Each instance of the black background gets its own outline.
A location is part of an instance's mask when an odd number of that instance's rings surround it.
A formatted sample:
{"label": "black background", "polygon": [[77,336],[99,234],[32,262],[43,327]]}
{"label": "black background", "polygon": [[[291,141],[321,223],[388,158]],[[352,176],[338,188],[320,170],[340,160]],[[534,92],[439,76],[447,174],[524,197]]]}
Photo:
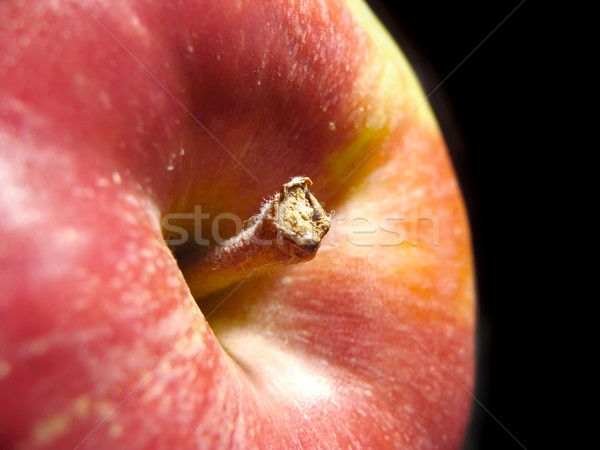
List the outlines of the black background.
{"label": "black background", "polygon": [[544,193],[542,184],[531,183],[532,174],[541,171],[538,163],[545,148],[536,137],[536,103],[540,82],[546,36],[536,24],[540,23],[539,6],[530,1],[478,2],[396,2],[371,0],[370,5],[395,37],[417,72],[432,104],[447,140],[466,200],[472,228],[478,284],[478,344],[477,383],[472,417],[464,449],[513,449],[536,447],[540,433],[552,434],[552,425],[539,426],[539,418],[544,414],[539,387],[543,383],[540,351],[544,338],[532,330],[540,320],[538,299],[543,296],[539,286],[549,283],[536,270],[537,239],[543,239],[536,227],[542,228],[539,206]]}

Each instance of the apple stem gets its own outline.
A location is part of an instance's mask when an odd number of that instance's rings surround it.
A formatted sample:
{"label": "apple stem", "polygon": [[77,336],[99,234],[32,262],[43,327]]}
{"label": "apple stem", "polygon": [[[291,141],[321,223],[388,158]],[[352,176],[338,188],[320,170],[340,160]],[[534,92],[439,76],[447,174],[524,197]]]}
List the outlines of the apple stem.
{"label": "apple stem", "polygon": [[294,177],[261,207],[260,213],[248,221],[248,227],[237,235],[211,248],[200,256],[194,264],[182,269],[193,296],[199,298],[221,289],[243,279],[254,272],[261,273],[279,267],[310,260],[316,255],[322,239],[329,230],[330,217],[308,189],[312,182],[308,177]]}

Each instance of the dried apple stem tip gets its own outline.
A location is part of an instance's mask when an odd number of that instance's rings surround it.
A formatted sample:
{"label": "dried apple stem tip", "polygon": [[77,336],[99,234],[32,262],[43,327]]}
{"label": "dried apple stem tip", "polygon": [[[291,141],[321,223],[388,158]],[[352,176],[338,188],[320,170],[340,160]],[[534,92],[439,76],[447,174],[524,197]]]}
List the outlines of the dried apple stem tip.
{"label": "dried apple stem tip", "polygon": [[221,244],[211,248],[201,256],[197,263],[183,271],[195,299],[201,297],[243,279],[252,273],[261,272],[278,267],[310,260],[315,256],[322,240],[330,226],[330,217],[307,188],[313,183],[308,177],[295,177],[263,205],[259,214],[248,220],[248,227],[239,234]]}

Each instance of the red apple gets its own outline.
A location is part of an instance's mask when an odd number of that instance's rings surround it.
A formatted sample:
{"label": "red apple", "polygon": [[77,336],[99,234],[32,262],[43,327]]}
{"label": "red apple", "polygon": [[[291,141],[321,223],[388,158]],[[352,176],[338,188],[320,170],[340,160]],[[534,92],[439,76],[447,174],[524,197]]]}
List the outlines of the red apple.
{"label": "red apple", "polygon": [[[474,286],[469,231],[462,199],[442,136],[411,69],[393,41],[367,7],[357,0],[309,2],[183,0],[178,2],[122,1],[1,2],[0,18],[0,448],[113,448],[346,447],[459,448],[468,417],[473,383]],[[315,194],[328,210],[335,210],[331,228],[314,260],[254,277],[194,300],[176,260],[206,238],[212,244],[237,232],[231,217],[246,219],[258,212],[261,202],[297,174],[311,177]]]}

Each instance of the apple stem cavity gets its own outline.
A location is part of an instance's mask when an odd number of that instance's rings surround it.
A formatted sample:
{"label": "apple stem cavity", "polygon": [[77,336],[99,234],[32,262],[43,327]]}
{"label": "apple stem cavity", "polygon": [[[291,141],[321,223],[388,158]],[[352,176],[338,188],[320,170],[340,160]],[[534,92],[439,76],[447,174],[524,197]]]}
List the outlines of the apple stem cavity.
{"label": "apple stem cavity", "polygon": [[259,213],[246,222],[246,228],[237,235],[213,247],[201,254],[194,264],[183,268],[183,272],[193,296],[197,299],[224,288],[251,275],[265,272],[283,266],[308,261],[315,257],[320,245],[330,226],[330,216],[321,206],[315,197],[308,189],[312,182],[309,177],[295,177],[282,186],[281,190],[263,204]]}

